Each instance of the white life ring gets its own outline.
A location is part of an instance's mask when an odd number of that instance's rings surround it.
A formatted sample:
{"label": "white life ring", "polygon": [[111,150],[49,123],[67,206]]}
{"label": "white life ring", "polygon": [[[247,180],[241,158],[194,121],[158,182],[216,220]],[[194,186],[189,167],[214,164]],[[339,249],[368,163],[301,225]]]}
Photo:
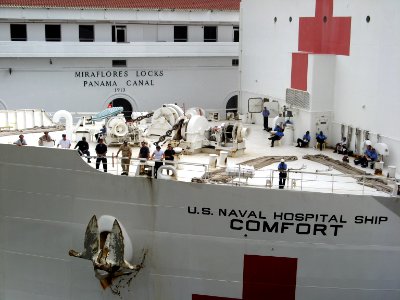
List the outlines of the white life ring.
{"label": "white life ring", "polygon": [[112,130],[112,133],[117,136],[121,137],[125,136],[128,132],[128,128],[126,124],[122,122],[118,122],[120,123],[115,124]]}
{"label": "white life ring", "polygon": [[[158,179],[171,180],[176,180],[177,178],[177,172],[175,168],[173,166],[169,165],[164,165],[160,167],[159,168],[157,172],[157,177]],[[168,175],[162,174],[163,169],[164,170],[170,170],[172,173],[172,175]]]}

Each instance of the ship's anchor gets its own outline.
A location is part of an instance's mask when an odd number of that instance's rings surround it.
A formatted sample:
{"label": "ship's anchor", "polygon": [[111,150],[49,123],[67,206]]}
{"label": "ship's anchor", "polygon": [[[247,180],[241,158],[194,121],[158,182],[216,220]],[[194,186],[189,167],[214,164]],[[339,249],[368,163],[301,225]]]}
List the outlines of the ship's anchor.
{"label": "ship's anchor", "polygon": [[[113,279],[125,275],[136,275],[144,266],[145,257],[147,252],[144,250],[141,262],[137,265],[133,265],[126,261],[124,256],[125,252],[124,238],[123,231],[118,221],[114,217],[114,219],[111,231],[103,231],[100,233],[97,219],[95,215],[94,215],[89,222],[86,229],[84,243],[84,250],[80,253],[74,250],[69,250],[69,255],[72,256],[92,261],[96,277],[100,280],[101,285],[104,289],[111,286]],[[102,216],[104,217],[113,218],[110,216]]]}

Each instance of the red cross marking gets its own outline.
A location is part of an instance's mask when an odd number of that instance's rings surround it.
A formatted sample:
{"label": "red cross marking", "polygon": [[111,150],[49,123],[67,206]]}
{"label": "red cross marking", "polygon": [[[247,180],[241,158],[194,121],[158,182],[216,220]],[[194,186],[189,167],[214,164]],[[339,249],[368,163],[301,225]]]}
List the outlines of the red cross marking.
{"label": "red cross marking", "polygon": [[303,17],[299,18],[299,41],[298,50],[301,51],[317,54],[324,54],[349,55],[350,51],[351,19],[351,17],[333,17],[333,0],[316,0],[316,8],[315,17]]}
{"label": "red cross marking", "polygon": [[263,300],[268,299],[291,300],[295,300],[296,281],[297,271],[297,258],[278,257],[250,255],[244,255],[243,288],[242,299],[224,298],[224,297],[201,295],[192,295],[192,300]]}
{"label": "red cross marking", "polygon": [[304,53],[292,53],[292,59],[291,88],[307,91],[308,58],[308,54],[321,54],[350,55],[351,17],[333,17],[333,0],[316,0],[315,17],[299,17],[299,33],[298,50]]}

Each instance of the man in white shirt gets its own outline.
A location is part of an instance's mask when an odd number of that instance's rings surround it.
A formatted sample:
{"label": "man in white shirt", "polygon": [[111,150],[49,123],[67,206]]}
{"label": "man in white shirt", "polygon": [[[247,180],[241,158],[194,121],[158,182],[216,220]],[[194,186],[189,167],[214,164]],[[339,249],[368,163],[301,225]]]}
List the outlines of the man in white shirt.
{"label": "man in white shirt", "polygon": [[70,140],[66,139],[66,134],[62,134],[62,138],[59,142],[57,146],[57,147],[61,146],[61,148],[65,149],[69,149],[71,147],[71,143]]}
{"label": "man in white shirt", "polygon": [[155,150],[152,155],[152,159],[157,160],[155,161],[154,174],[154,178],[157,178],[157,172],[158,170],[163,164],[162,160],[164,159],[164,152],[159,145],[157,145]]}
{"label": "man in white shirt", "polygon": [[22,135],[19,135],[19,138],[16,142],[12,143],[18,146],[23,146],[27,145],[27,144],[24,138],[24,135],[20,134]]}

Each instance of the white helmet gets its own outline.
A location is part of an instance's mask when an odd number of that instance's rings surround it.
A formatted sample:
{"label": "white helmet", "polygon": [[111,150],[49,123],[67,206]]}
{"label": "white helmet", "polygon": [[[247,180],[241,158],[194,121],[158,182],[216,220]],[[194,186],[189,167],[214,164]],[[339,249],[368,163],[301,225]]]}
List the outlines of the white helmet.
{"label": "white helmet", "polygon": [[283,159],[281,159],[282,164],[284,162],[286,161]]}

